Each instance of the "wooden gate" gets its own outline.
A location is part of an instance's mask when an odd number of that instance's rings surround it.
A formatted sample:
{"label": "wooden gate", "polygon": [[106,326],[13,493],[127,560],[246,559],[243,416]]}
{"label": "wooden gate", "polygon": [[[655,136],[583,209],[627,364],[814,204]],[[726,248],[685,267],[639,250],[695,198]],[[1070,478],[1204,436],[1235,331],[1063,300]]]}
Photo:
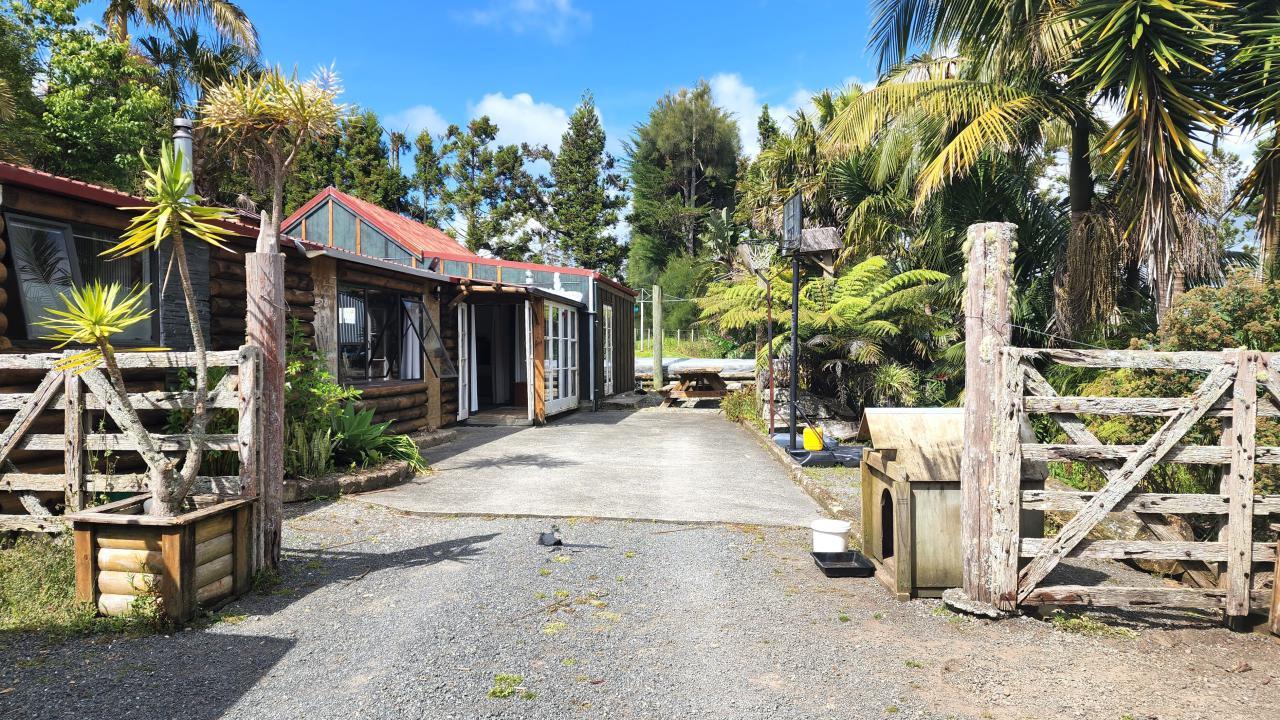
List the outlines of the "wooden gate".
{"label": "wooden gate", "polygon": [[[1223,609],[1231,617],[1270,607],[1270,593],[1255,589],[1252,582],[1258,564],[1276,562],[1276,544],[1254,541],[1254,518],[1280,512],[1280,496],[1254,495],[1254,464],[1280,464],[1280,447],[1256,447],[1257,416],[1280,417],[1280,359],[1244,349],[1215,352],[1159,352],[1088,350],[1037,350],[1009,347],[1002,349],[1002,390],[994,433],[996,451],[993,496],[1010,498],[1017,507],[996,514],[991,546],[1017,548],[1006,560],[998,557],[991,576],[996,604],[1010,610],[1018,604],[1062,604],[1168,606]],[[1116,559],[1175,560],[1197,568],[1206,563],[1226,565],[1215,586],[1176,588],[1089,586],[1045,586],[1041,583],[1063,558],[1071,556]],[[1060,397],[1033,365],[1038,360],[1091,368],[1157,369],[1204,373],[1204,380],[1190,397]],[[1023,472],[1038,463],[1063,460],[1091,463],[1105,476],[1106,483],[1098,492],[1019,490]],[[1139,493],[1139,486],[1158,462],[1222,466],[1219,494]],[[1163,417],[1163,424],[1141,445],[1104,445],[1086,426],[1080,415]],[[1090,540],[1086,537],[1109,512],[1140,512],[1159,540]],[[1160,537],[1160,517],[1183,514],[1214,515],[1220,517],[1218,539],[1202,542]],[[1019,508],[1075,512],[1054,537],[1019,539]],[[1022,430],[1034,415],[1051,417],[1071,441],[1068,445],[1027,442]],[[1186,445],[1185,435],[1204,418],[1219,418],[1224,428],[1220,445]]]}
{"label": "wooden gate", "polygon": [[[59,531],[64,527],[58,516],[49,513],[39,499],[41,493],[61,492],[66,513],[86,508],[98,494],[109,492],[145,492],[146,472],[117,474],[94,472],[89,453],[123,453],[137,450],[136,444],[126,434],[97,432],[90,418],[95,411],[109,418],[111,399],[92,390],[108,382],[100,367],[80,373],[55,368],[63,353],[0,355],[0,372],[11,376],[44,373],[34,391],[0,394],[0,411],[16,411],[0,434],[0,491],[19,498],[26,514],[0,514],[0,530]],[[238,475],[198,477],[195,492],[252,497],[260,492],[258,449],[259,434],[260,350],[246,345],[239,350],[207,353],[209,368],[227,368],[227,372],[210,391],[208,406],[214,409],[237,410],[237,432],[204,436],[207,449],[238,452],[240,470]],[[156,427],[158,414],[194,407],[194,393],[187,391],[147,390],[128,394],[128,401]],[[164,371],[195,367],[195,353],[180,352],[117,353],[121,372]],[[18,451],[64,452],[62,473],[23,472],[10,458]],[[157,448],[164,452],[182,451],[191,436],[155,434]],[[61,433],[37,432],[41,425],[47,426],[56,410],[62,413]]]}
{"label": "wooden gate", "polygon": [[[1016,225],[991,222],[969,227],[966,313],[966,440],[962,468],[962,537],[964,548],[964,589],[954,598],[1011,611],[1022,605],[1166,606],[1222,609],[1230,619],[1270,606],[1272,630],[1280,634],[1280,587],[1265,593],[1255,582],[1255,570],[1277,562],[1277,543],[1255,539],[1255,517],[1280,514],[1280,496],[1255,495],[1255,465],[1280,464],[1280,447],[1257,447],[1257,418],[1280,418],[1280,357],[1245,349],[1204,352],[1038,349],[1013,347],[1009,304]],[[1060,397],[1035,367],[1038,362],[1081,367],[1176,371],[1204,378],[1188,397]],[[1045,586],[1043,582],[1065,557],[1179,561],[1198,587]],[[1160,462],[1220,467],[1221,483],[1218,494],[1140,493],[1140,484]],[[1043,477],[1043,462],[1080,460],[1097,468],[1106,481],[1098,492],[1021,489],[1024,473]],[[1103,444],[1088,428],[1081,415],[1165,418],[1150,436],[1138,445]],[[1135,512],[1153,536],[1151,540],[1089,540],[1089,534],[1110,512]],[[1020,538],[1020,512],[1024,509],[1074,513],[1052,538]],[[1166,518],[1183,514],[1216,515],[1218,536],[1197,543],[1173,531]],[[1186,435],[1206,417],[1220,420],[1223,431],[1218,445],[1187,444]],[[1047,444],[1035,441],[1030,417],[1050,417],[1071,443]]]}

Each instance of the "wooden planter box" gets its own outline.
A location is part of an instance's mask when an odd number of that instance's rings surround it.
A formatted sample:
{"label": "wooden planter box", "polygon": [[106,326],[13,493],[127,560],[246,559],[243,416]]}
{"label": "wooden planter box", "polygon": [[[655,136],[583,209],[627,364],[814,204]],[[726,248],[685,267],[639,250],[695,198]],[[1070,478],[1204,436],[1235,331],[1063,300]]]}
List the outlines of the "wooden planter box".
{"label": "wooden planter box", "polygon": [[199,608],[210,608],[243,594],[249,585],[250,528],[252,500],[243,498],[226,499],[216,496],[198,496],[191,499],[194,509],[175,517],[160,517],[141,514],[149,493],[66,516],[74,531],[77,600],[93,603],[101,614],[112,616],[127,615],[134,611],[140,599],[155,598],[167,618],[179,623],[189,621]]}

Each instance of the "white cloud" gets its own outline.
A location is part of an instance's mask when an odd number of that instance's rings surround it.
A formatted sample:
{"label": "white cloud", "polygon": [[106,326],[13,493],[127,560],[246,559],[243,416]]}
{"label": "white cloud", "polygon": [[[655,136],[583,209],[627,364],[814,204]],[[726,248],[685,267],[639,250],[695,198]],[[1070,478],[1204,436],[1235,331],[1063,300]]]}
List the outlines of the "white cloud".
{"label": "white cloud", "polygon": [[498,141],[503,144],[527,143],[548,145],[553,150],[558,150],[561,137],[568,126],[569,116],[566,110],[550,103],[536,102],[529,93],[518,93],[509,97],[501,93],[486,94],[478,103],[471,107],[472,118],[487,115],[499,128]]}
{"label": "white cloud", "polygon": [[[714,103],[732,114],[738,124],[743,152],[749,156],[754,156],[760,151],[757,124],[762,106],[766,99],[752,86],[747,84],[738,73],[719,73],[708,80]],[[785,130],[791,130],[790,116],[801,109],[808,113],[813,112],[812,97],[815,92],[802,88],[796,90],[782,102],[770,102],[770,115]]]}
{"label": "white cloud", "polygon": [[419,104],[391,114],[385,117],[383,124],[387,130],[405,131],[411,142],[422,130],[428,130],[434,135],[440,135],[446,130],[449,124],[439,112],[431,106]]}
{"label": "white cloud", "polygon": [[462,19],[477,25],[505,30],[518,35],[529,34],[542,34],[553,42],[560,42],[576,31],[588,29],[591,24],[591,14],[575,7],[572,0],[490,0],[484,7],[459,14]]}

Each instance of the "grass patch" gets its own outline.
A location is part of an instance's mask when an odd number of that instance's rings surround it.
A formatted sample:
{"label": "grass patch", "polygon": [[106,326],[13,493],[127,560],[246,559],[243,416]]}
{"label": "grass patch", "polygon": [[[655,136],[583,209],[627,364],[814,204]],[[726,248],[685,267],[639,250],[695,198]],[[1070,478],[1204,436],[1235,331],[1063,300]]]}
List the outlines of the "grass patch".
{"label": "grass patch", "polygon": [[519,689],[523,689],[520,687],[524,676],[506,673],[495,674],[493,684],[486,695],[490,698],[501,699],[513,697]]}
{"label": "grass patch", "polygon": [[1060,631],[1091,637],[1103,637],[1131,639],[1138,637],[1137,632],[1127,628],[1115,627],[1090,616],[1055,611],[1049,619],[1052,625]]}
{"label": "grass patch", "polygon": [[546,636],[555,636],[565,631],[568,627],[567,623],[560,621],[549,621],[543,625],[541,632]]}
{"label": "grass patch", "polygon": [[0,544],[0,630],[40,632],[58,636],[129,631],[150,632],[162,629],[164,624],[153,603],[141,598],[130,617],[98,617],[92,604],[78,602],[75,598],[75,574],[74,547],[69,535],[20,535],[12,542]]}
{"label": "grass patch", "polygon": [[905,666],[912,669],[920,669],[924,666],[921,662],[912,659],[905,660]]}

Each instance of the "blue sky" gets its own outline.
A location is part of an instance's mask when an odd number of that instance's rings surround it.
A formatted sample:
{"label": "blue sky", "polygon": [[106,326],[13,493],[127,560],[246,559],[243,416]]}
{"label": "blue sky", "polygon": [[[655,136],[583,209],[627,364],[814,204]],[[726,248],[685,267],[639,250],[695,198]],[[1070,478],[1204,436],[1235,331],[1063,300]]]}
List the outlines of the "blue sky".
{"label": "blue sky", "polygon": [[[755,144],[755,121],[763,101],[785,114],[799,105],[815,90],[874,77],[874,60],[866,53],[867,2],[743,0],[739,2],[668,1],[616,2],[581,0],[458,0],[450,2],[315,0],[309,2],[240,0],[259,30],[265,59],[305,73],[332,62],[344,81],[346,101],[374,109],[390,129],[418,130],[425,125],[438,133],[450,122],[461,123],[478,114],[489,114],[504,132],[500,140],[556,143],[569,114],[584,90],[593,90],[614,151],[660,95],[703,79],[711,81],[718,102],[739,117],[748,151]],[[82,19],[98,18],[103,1],[97,0],[82,9]]]}

